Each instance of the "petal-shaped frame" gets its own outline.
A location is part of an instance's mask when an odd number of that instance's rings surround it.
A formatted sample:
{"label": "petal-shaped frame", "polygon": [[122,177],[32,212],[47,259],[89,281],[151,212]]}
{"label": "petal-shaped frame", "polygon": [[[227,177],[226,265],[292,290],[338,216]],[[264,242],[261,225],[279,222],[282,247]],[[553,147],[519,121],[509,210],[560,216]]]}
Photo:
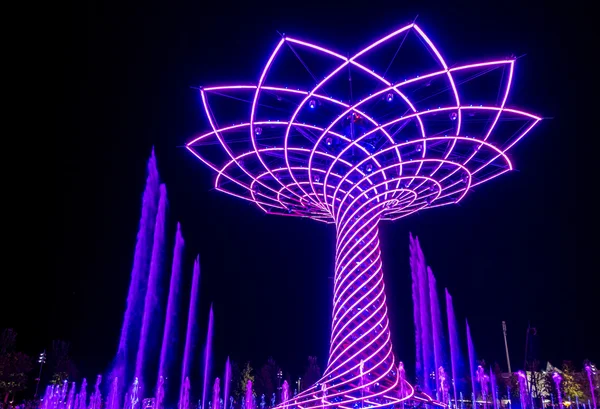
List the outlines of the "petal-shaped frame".
{"label": "petal-shaped frame", "polygon": [[[203,107],[212,130],[187,143],[186,148],[217,173],[214,187],[224,192],[254,203],[267,213],[304,217],[330,223],[339,217],[340,204],[371,191],[378,202],[386,201],[387,205],[382,218],[392,220],[404,217],[417,211],[459,202],[471,188],[513,169],[506,153],[542,119],[538,116],[506,106],[511,88],[515,62],[513,58],[449,67],[438,49],[418,25],[409,24],[376,41],[350,57],[315,44],[285,36],[280,39],[264,67],[256,85],[238,85],[201,88],[200,93]],[[409,32],[416,34],[435,60],[440,70],[424,73],[401,82],[393,83],[360,62],[361,58]],[[311,89],[300,90],[268,85],[270,69],[286,46],[300,48],[339,62],[335,68]],[[454,78],[455,74],[476,70],[500,69],[508,70],[499,101],[495,106],[475,106],[461,104],[460,86]],[[351,104],[327,95],[323,89],[339,72],[350,67],[380,82],[381,87],[366,98]],[[208,100],[211,93],[235,92],[244,91],[252,94],[247,122],[227,127],[219,127]],[[425,83],[433,79],[445,79],[455,104],[419,111],[406,89]],[[260,121],[255,114],[264,93],[296,96],[300,101],[290,113],[287,121]],[[301,111],[316,101],[338,106],[342,113],[332,118],[327,127],[309,125],[297,121]],[[369,104],[392,93],[408,108],[404,114],[381,123],[369,111]],[[353,138],[335,130],[351,114],[366,119],[371,129],[359,136]],[[484,113],[491,115],[488,128],[477,135],[462,135],[462,128],[469,115]],[[441,114],[452,116],[453,128],[442,136],[428,132],[428,119]],[[203,155],[200,148],[207,140],[216,140],[222,147],[229,159],[223,163],[213,163],[209,155]],[[519,133],[510,135],[494,135],[504,115],[522,120],[524,124]],[[251,146],[245,153],[234,152],[230,145],[231,132],[246,134]],[[394,127],[403,128],[413,121],[419,130],[410,139],[399,141],[390,130]],[[264,126],[279,129],[276,143],[269,147],[261,146],[259,136]],[[294,146],[290,134],[295,130],[310,132],[314,137],[312,146]],[[376,152],[370,151],[366,141],[380,134],[385,141]],[[265,157],[279,155],[284,160],[275,167]],[[333,138],[344,146],[336,151],[327,148]],[[305,158],[300,165],[292,163],[291,156]],[[362,157],[358,163],[349,153],[359,151]],[[261,165],[249,167],[246,161]]]}

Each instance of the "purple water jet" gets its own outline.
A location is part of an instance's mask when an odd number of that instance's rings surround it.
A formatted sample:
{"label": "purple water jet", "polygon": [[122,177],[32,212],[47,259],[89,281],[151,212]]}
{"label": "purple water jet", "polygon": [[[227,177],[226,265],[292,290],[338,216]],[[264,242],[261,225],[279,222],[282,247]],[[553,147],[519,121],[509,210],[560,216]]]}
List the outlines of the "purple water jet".
{"label": "purple water jet", "polygon": [[457,389],[463,389],[457,384],[462,377],[459,373],[462,360],[460,351],[460,347],[457,324],[456,317],[454,312],[452,298],[447,288],[445,290],[446,306],[448,331],[449,337],[451,369],[453,382],[452,381],[455,407],[457,407],[457,401],[458,397],[457,393]]}
{"label": "purple water jet", "polygon": [[66,409],[74,409],[75,401],[75,392],[76,386],[75,382],[72,382],[71,387],[69,390],[67,399],[66,404]]}
{"label": "purple water jet", "polygon": [[425,379],[423,367],[422,335],[420,305],[420,287],[418,270],[420,267],[419,252],[417,248],[418,245],[413,238],[412,234],[409,237],[410,246],[410,261],[412,284],[413,312],[415,331],[416,363],[416,379],[417,383],[422,383]]}
{"label": "purple water jet", "polygon": [[[430,310],[432,334],[432,340],[434,355],[434,368],[436,368],[436,376],[439,370],[443,365],[444,361],[443,343],[444,337],[441,316],[439,301],[437,290],[436,280],[430,267],[427,267],[427,272],[429,288]],[[438,391],[443,389],[438,376],[435,377],[436,384],[436,390]],[[447,403],[447,400],[443,400],[444,403]]]}
{"label": "purple water jet", "polygon": [[138,343],[141,326],[141,321],[152,252],[154,231],[159,199],[159,178],[154,151],[153,149],[147,165],[147,175],[146,184],[142,199],[142,207],[134,254],[133,264],[125,311],[118,348],[111,373],[110,379],[117,377],[126,381],[130,377],[129,360],[134,357],[130,348]]}
{"label": "purple water jet", "polygon": [[591,401],[593,402],[593,409],[597,409],[597,402],[595,396],[593,380],[593,370],[590,364],[586,365],[585,366],[585,370],[587,374],[588,379],[590,388]]}
{"label": "purple water jet", "polygon": [[223,400],[225,407],[224,409],[228,409],[227,408],[226,406],[228,401],[230,389],[231,379],[231,366],[230,359],[228,356],[225,364],[224,381],[224,391]]}
{"label": "purple water jet", "polygon": [[245,402],[244,401],[245,404],[243,409],[255,409],[253,393],[252,385],[252,381],[248,380],[246,387]]}
{"label": "purple water jet", "polygon": [[139,401],[139,381],[137,377],[135,377],[129,392],[126,397],[125,403],[124,405],[124,409],[136,409],[138,405]]}
{"label": "purple water jet", "polygon": [[410,262],[413,279],[413,288],[416,287],[417,291],[417,295],[412,298],[419,303],[413,306],[418,312],[415,316],[415,322],[416,338],[420,334],[419,339],[416,339],[418,348],[420,344],[420,357],[416,360],[421,362],[421,369],[418,373],[421,377],[420,382],[425,393],[432,394],[432,389],[430,375],[436,373],[433,343],[430,293],[429,278],[424,256],[417,238],[411,239],[411,244],[410,248],[411,252]]}
{"label": "purple water jet", "polygon": [[563,407],[563,400],[561,390],[561,386],[562,378],[558,372],[554,372],[552,376],[552,378],[555,383],[557,393],[557,397],[559,409]]}
{"label": "purple water jet", "polygon": [[42,408],[44,409],[48,409],[52,400],[52,397],[54,393],[54,385],[47,385],[46,388],[44,395],[42,399]]}
{"label": "purple water jet", "polygon": [[183,381],[181,386],[181,390],[179,404],[179,409],[189,409],[190,403],[190,381],[189,377],[186,377]]}
{"label": "purple water jet", "polygon": [[58,391],[59,391],[56,403],[56,407],[60,407],[62,409],[63,406],[67,395],[68,385],[68,381],[63,381],[62,385],[58,387]]}
{"label": "purple water jet", "polygon": [[220,379],[217,377],[215,380],[213,387],[212,404],[212,409],[220,409],[219,399],[220,397]]}
{"label": "purple water jet", "polygon": [[[527,409],[527,400],[528,402],[527,395],[528,395],[527,390],[527,381],[525,372],[521,371],[517,371],[517,375],[519,387],[519,392],[521,407],[521,409]],[[560,406],[560,401],[559,403],[559,408]]]}
{"label": "purple water jet", "polygon": [[212,348],[212,343],[214,320],[213,307],[211,302],[209,314],[208,326],[205,345],[204,356],[204,367],[203,380],[202,403],[202,409],[203,409],[206,401],[206,397],[208,385],[208,380],[210,371]]}
{"label": "purple water jet", "polygon": [[102,376],[98,374],[97,379],[94,387],[94,391],[93,393],[90,397],[89,409],[101,409],[102,401],[102,399],[100,389],[100,385],[102,381]]}
{"label": "purple water jet", "polygon": [[496,379],[494,374],[492,370],[492,368],[490,368],[490,378],[491,390],[491,394],[493,401],[493,407],[494,409],[498,409],[497,395],[496,390]]}
{"label": "purple water jet", "polygon": [[[190,365],[193,359],[193,355],[196,344],[197,332],[196,314],[199,292],[200,270],[199,257],[198,255],[194,262],[193,273],[190,297],[188,313],[188,318],[184,351],[184,357],[182,366],[180,390],[180,403],[182,402],[183,394],[185,387],[187,381],[188,393],[189,394],[189,385]],[[189,405],[189,396],[188,397],[188,401],[187,405]]]}
{"label": "purple water jet", "polygon": [[164,270],[163,266],[164,262],[164,250],[166,238],[165,226],[168,204],[166,186],[161,183],[159,201],[157,214],[155,222],[152,256],[150,266],[147,286],[144,303],[144,309],[136,359],[135,376],[141,382],[139,386],[143,393],[144,368],[150,359],[149,351],[153,346],[150,341],[154,339],[153,332],[156,330],[160,307],[160,300],[161,276]]}
{"label": "purple water jet", "polygon": [[398,389],[400,398],[403,398],[407,396],[406,385],[406,374],[403,362],[400,361],[398,366],[398,370],[399,382],[400,384]]}
{"label": "purple water jet", "polygon": [[476,398],[476,361],[475,350],[474,345],[472,340],[470,328],[467,319],[466,321],[466,326],[467,340],[469,363],[469,369],[471,381],[472,391],[472,401],[475,402]]}
{"label": "purple water jet", "polygon": [[287,380],[284,380],[282,387],[281,400],[282,402],[286,402],[290,398],[289,387]]}
{"label": "purple water jet", "polygon": [[487,376],[482,366],[481,365],[477,367],[476,375],[477,373],[477,381],[479,382],[482,396],[482,399],[484,403],[484,408],[487,408]]}
{"label": "purple water jet", "polygon": [[79,393],[77,399],[76,405],[76,409],[86,409],[87,407],[87,382],[86,378],[83,378]]}
{"label": "purple water jet", "polygon": [[154,409],[162,409],[164,404],[165,391],[164,388],[164,378],[163,376],[159,376],[157,382],[157,383],[154,402]]}
{"label": "purple water jet", "polygon": [[[48,385],[46,389],[45,394],[43,400],[43,409],[50,409],[54,407],[53,403],[54,399],[55,389],[55,385]],[[81,408],[84,409],[88,409],[85,407]]]}
{"label": "purple water jet", "polygon": [[112,382],[111,385],[107,398],[106,403],[106,409],[119,409],[118,397],[119,385],[119,379],[115,377]]}
{"label": "purple water jet", "polygon": [[177,317],[182,267],[182,262],[184,247],[184,240],[181,231],[181,227],[178,222],[175,238],[172,263],[166,314],[159,363],[158,379],[166,377],[170,374],[171,365],[173,361],[173,356],[176,350],[176,346],[178,327],[178,321]]}
{"label": "purple water jet", "polygon": [[436,379],[438,379],[439,391],[440,399],[442,403],[449,404],[449,398],[448,393],[449,389],[447,377],[444,368],[440,366],[437,371]]}

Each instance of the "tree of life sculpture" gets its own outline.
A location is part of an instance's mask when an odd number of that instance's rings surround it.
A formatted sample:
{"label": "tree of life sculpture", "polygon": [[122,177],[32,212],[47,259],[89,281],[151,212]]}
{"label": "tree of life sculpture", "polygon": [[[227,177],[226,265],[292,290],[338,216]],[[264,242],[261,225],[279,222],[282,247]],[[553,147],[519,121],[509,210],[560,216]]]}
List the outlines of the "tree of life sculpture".
{"label": "tree of life sculpture", "polygon": [[[349,56],[288,36],[281,37],[254,85],[200,87],[200,96],[211,130],[187,143],[187,149],[216,173],[215,189],[253,203],[268,214],[307,218],[336,225],[336,244],[333,313],[328,364],[320,381],[280,405],[307,409],[333,406],[345,409],[399,405],[415,399],[442,405],[409,385],[401,375],[392,350],[378,234],[379,221],[403,218],[416,212],[460,202],[472,188],[514,169],[506,153],[542,119],[507,105],[516,59],[507,58],[450,67],[427,35],[415,24],[406,25]],[[414,58],[400,58],[400,50],[414,52]],[[407,70],[418,70],[419,76],[406,77]]]}

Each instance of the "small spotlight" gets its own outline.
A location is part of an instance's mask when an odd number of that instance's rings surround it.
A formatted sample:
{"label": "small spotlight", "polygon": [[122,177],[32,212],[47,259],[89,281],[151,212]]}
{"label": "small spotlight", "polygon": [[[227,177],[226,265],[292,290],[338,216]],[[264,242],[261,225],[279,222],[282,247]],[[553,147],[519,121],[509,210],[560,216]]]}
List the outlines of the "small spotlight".
{"label": "small spotlight", "polygon": [[455,112],[451,112],[449,115],[450,119],[453,121],[455,121],[458,117],[457,113]]}
{"label": "small spotlight", "polygon": [[334,140],[330,137],[327,137],[325,141],[327,146],[331,146],[333,141]]}
{"label": "small spotlight", "polygon": [[314,182],[318,182],[316,183],[320,182],[320,175],[315,175],[313,178]]}
{"label": "small spotlight", "polygon": [[309,108],[313,109],[316,108],[317,104],[317,102],[313,99],[312,98],[309,102]]}
{"label": "small spotlight", "polygon": [[370,171],[371,173],[373,169],[372,164],[368,163],[370,164],[367,164],[365,168],[366,172],[370,173]]}
{"label": "small spotlight", "polygon": [[421,152],[422,150],[422,146],[420,143],[415,146],[415,150],[418,152]]}
{"label": "small spotlight", "polygon": [[469,179],[469,176],[466,174],[462,176],[462,181],[463,183],[467,183]]}
{"label": "small spotlight", "polygon": [[386,101],[388,102],[392,102],[394,98],[394,94],[392,92],[388,92],[390,93],[387,93],[386,97]]}
{"label": "small spotlight", "polygon": [[254,132],[256,136],[260,136],[262,133],[262,128],[260,127],[255,127],[254,130]]}

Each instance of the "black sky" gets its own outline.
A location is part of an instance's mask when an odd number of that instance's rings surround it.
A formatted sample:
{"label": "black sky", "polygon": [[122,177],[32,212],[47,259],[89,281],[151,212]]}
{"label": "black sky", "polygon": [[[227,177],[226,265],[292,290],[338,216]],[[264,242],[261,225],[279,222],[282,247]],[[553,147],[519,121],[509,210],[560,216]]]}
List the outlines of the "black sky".
{"label": "black sky", "polygon": [[593,119],[584,120],[582,78],[577,60],[584,39],[577,24],[562,9],[525,2],[310,2],[111,2],[84,0],[68,10],[52,9],[61,19],[49,19],[37,39],[35,57],[21,49],[18,55],[27,59],[24,81],[27,91],[14,100],[21,148],[4,152],[12,212],[7,218],[7,261],[3,268],[1,327],[16,327],[21,348],[36,354],[54,338],[70,339],[79,368],[88,376],[104,368],[116,350],[131,265],[147,156],[155,145],[161,174],[169,190],[171,222],[182,221],[189,258],[202,254],[201,315],[206,317],[210,301],[215,303],[216,333],[216,364],[220,366],[227,354],[240,361],[252,358],[258,365],[270,354],[293,371],[299,371],[310,353],[325,361],[329,328],[330,276],[333,263],[333,229],[314,222],[264,216],[257,208],[210,190],[213,175],[180,146],[206,126],[193,85],[254,81],[278,37],[276,29],[350,52],[414,18],[442,50],[448,63],[527,54],[518,60],[511,102],[549,118],[512,151],[517,170],[475,190],[458,206],[428,211],[382,228],[383,256],[395,348],[401,360],[414,361],[407,234],[417,234],[440,286],[452,291],[458,317],[469,317],[477,350],[483,358],[505,364],[500,321],[507,320],[513,367],[522,364],[527,321],[538,329],[539,358],[556,363],[563,359],[600,359],[600,349],[593,335],[597,329],[598,287],[594,285],[594,253],[590,236],[597,219],[593,211],[594,184],[582,166]]}

